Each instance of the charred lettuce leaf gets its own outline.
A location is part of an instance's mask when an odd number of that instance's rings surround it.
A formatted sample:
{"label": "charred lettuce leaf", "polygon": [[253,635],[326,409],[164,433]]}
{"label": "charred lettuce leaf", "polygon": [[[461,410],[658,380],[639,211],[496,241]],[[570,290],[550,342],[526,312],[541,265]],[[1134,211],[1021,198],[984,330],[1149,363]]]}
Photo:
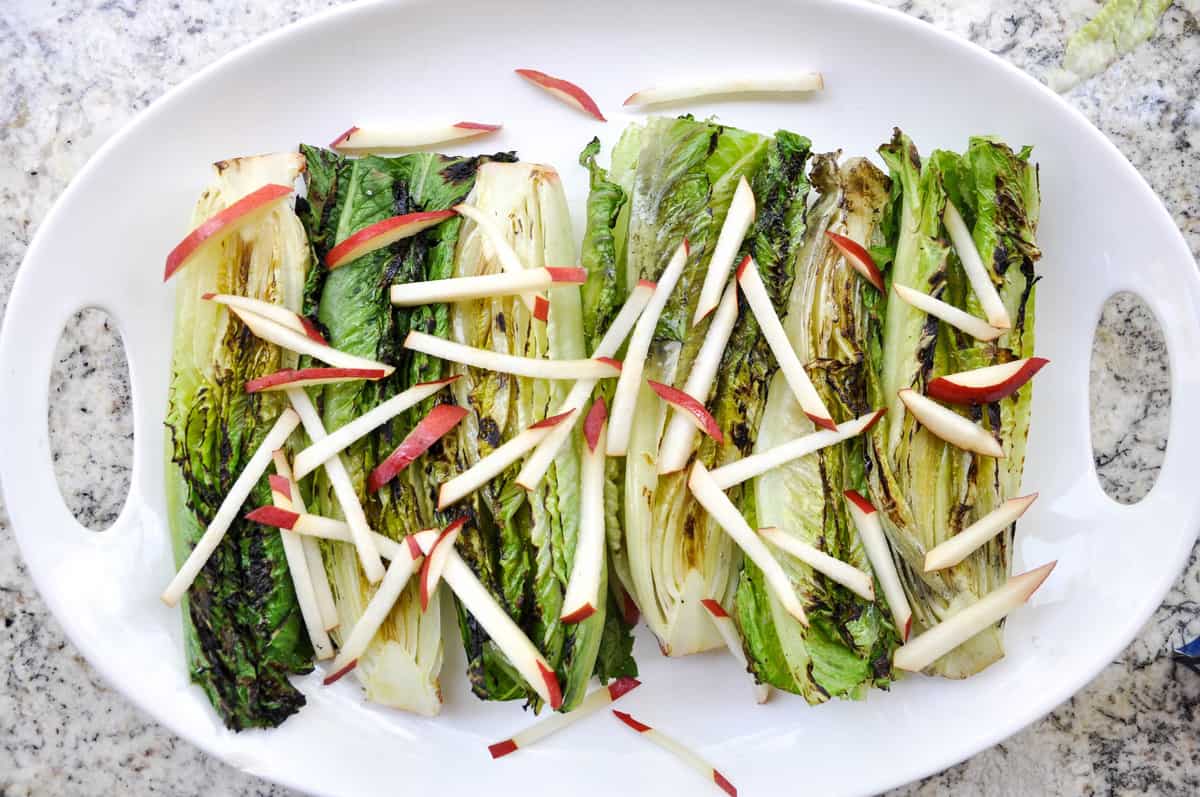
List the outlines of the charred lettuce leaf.
{"label": "charred lettuce leaf", "polygon": [[[867,161],[855,158],[839,166],[835,155],[818,156],[811,176],[821,195],[809,212],[802,242],[791,249],[795,272],[784,323],[788,337],[836,420],[843,421],[869,412],[868,383],[867,319],[878,292],[847,265],[825,234],[828,230],[872,243],[889,196],[889,179]],[[810,623],[806,628],[790,616],[765,586],[758,568],[746,561],[737,595],[738,617],[754,671],[759,679],[818,704],[832,697],[860,698],[871,685],[886,687],[890,680],[890,655],[898,640],[882,602],[868,602],[795,559],[781,555],[780,560],[804,602]],[[862,439],[854,439],[783,465],[755,479],[748,496],[757,526],[774,526],[869,573],[870,566],[842,497],[846,489],[863,489],[864,455]],[[815,430],[779,373],[771,382],[756,447],[760,451]]]}
{"label": "charred lettuce leaf", "polygon": [[[579,528],[581,424],[577,425],[540,485],[529,491],[514,482],[521,465],[517,464],[476,493],[477,537],[467,539],[480,577],[556,670],[563,692],[563,710],[571,710],[583,697],[597,665],[607,628],[607,605],[582,622],[566,626],[559,619]],[[481,168],[468,202],[495,218],[526,268],[575,262],[576,250],[561,181],[554,169],[540,165],[490,163]],[[450,314],[450,338],[469,345],[528,357],[581,358],[587,354],[579,288],[567,286],[550,289],[548,324],[535,319],[520,297],[510,296],[454,304]],[[453,385],[456,401],[472,410],[458,428],[457,442],[467,468],[505,441],[553,412],[566,396],[571,385],[455,366],[462,378]],[[474,691],[485,699],[525,699],[538,709],[538,695],[515,674],[498,649],[464,618],[459,622],[465,636]],[[469,223],[459,240],[454,263],[454,276],[494,273],[501,268],[481,229]],[[622,669],[621,652],[609,646],[603,669]]]}
{"label": "charred lettuce leaf", "polygon": [[[330,432],[414,384],[443,376],[442,361],[403,349],[402,342],[411,329],[446,337],[449,329],[449,310],[443,305],[393,309],[387,294],[392,283],[450,277],[461,221],[453,218],[418,235],[365,255],[331,272],[321,267],[306,284],[305,311],[314,314],[334,348],[396,365],[396,372],[386,380],[332,384],[311,392]],[[360,229],[394,215],[446,209],[463,200],[472,189],[479,166],[491,160],[512,160],[512,156],[449,157],[431,153],[351,159],[326,150],[302,146],[308,165],[308,198],[300,210],[316,257],[321,261],[330,248]],[[449,400],[442,392],[349,447],[341,456],[357,489],[371,528],[394,539],[447,521],[435,511],[437,485],[459,469],[462,455],[448,437],[422,458],[422,467],[412,467],[374,494],[365,491],[366,478],[436,402]],[[415,581],[405,591],[354,671],[372,701],[430,716],[440,709],[439,675],[442,657],[439,600],[421,613]],[[340,629],[352,628],[375,590],[361,575],[353,546],[330,542],[322,545],[339,613]],[[321,513],[340,517],[340,508],[322,469],[313,474],[313,503]]]}
{"label": "charred lettuce leaf", "polygon": [[[690,258],[659,322],[646,366],[646,378],[682,386],[709,324],[690,325],[700,287],[735,187],[743,176],[751,181],[760,205],[759,218],[747,237],[746,250],[755,254],[771,292],[785,297],[791,281],[791,253],[803,229],[808,183],[803,175],[809,152],[808,139],[782,131],[772,138],[686,117],[654,119],[628,128],[614,148],[608,173],[596,167],[594,148],[583,153],[592,181],[588,220],[584,258],[591,280],[613,274],[621,300],[599,300],[609,294],[599,288],[584,295],[586,317],[608,318],[638,279],[656,279],[684,237],[690,244]],[[699,603],[702,598],[731,599],[736,588],[740,555],[728,536],[691,500],[684,473],[658,477],[655,459],[666,416],[664,405],[646,388],[638,397],[628,457],[612,462],[608,490],[610,555],[622,588],[633,596],[667,655],[684,655],[724,644]],[[751,449],[774,363],[749,312],[743,308],[708,403],[727,438],[721,447],[705,439],[697,454],[710,466],[737,459]],[[589,327],[589,335],[601,333],[608,324],[598,321]]]}
{"label": "charred lettuce leaf", "polygon": [[[942,227],[941,216],[947,196],[955,203],[972,231],[973,239],[1013,320],[1013,329],[994,342],[982,343],[898,301],[890,301],[871,333],[880,352],[879,368],[870,389],[876,402],[888,402],[888,416],[871,431],[869,487],[898,560],[918,629],[931,627],[1005,583],[1010,568],[1013,528],[1006,530],[954,568],[924,573],[924,553],[1018,493],[1029,427],[1031,384],[1001,402],[958,410],[994,433],[1001,442],[1007,458],[998,460],[962,451],[939,440],[913,420],[894,397],[902,387],[923,390],[930,380],[946,373],[1002,363],[1032,355],[1036,261],[1040,256],[1035,237],[1040,203],[1036,167],[1029,162],[1029,150],[1017,152],[991,138],[972,138],[965,154],[935,151],[923,163],[911,141],[900,131],[880,150],[894,181],[891,236],[896,255],[888,279],[922,290],[978,315],[982,312]],[[978,672],[1003,656],[1002,624],[996,624],[938,661],[929,669],[938,675],[961,678]]]}
{"label": "charred lettuce leaf", "polygon": [[[244,230],[199,255],[177,276],[176,316],[168,407],[165,468],[168,515],[177,563],[186,558],[247,461],[285,406],[278,394],[245,394],[245,381],[295,364],[294,356],[254,336],[224,308],[200,298],[208,291],[246,295],[299,310],[310,260],[304,234],[293,210],[285,204]],[[182,602],[187,658],[191,679],[202,688],[227,727],[234,730],[277,726],[304,704],[304,696],[289,683],[288,675],[311,671],[312,650],[303,627],[279,534],[240,519],[235,521]],[[223,161],[215,165],[216,175],[196,206],[194,222],[199,223],[266,182],[291,185],[305,165],[297,155],[281,154]],[[243,510],[271,502],[265,478],[255,488]]]}

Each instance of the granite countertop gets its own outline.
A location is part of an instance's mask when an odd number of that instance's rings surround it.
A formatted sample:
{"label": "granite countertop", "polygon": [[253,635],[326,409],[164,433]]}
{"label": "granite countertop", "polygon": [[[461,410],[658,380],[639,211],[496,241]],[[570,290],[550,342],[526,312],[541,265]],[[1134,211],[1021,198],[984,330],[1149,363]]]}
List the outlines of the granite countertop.
{"label": "granite countertop", "polygon": [[[267,32],[331,4],[325,0],[296,0],[283,4],[231,0],[178,0],[160,4],[125,0],[10,0],[0,21],[0,309],[6,302],[25,248],[56,196],[104,140],[169,88],[221,55]],[[67,642],[32,586],[0,507],[0,797],[123,793],[218,794],[286,794],[201,752],[142,714],[111,690]],[[1189,795],[1200,793],[1200,742],[1195,728],[1200,707],[1200,678],[1170,660],[1169,648],[1200,632],[1200,573],[1195,556],[1140,637],[1091,684],[1053,714],[1003,743],[939,775],[899,790],[897,794],[972,793],[986,795],[1139,793]],[[1200,247],[1200,7],[1190,0],[1169,8],[1153,38],[1100,75],[1070,90],[1068,99],[1112,139],[1162,198],[1196,256]],[[60,481],[68,503],[85,525],[102,529],[115,518],[128,483],[132,430],[121,347],[102,312],[83,312],[63,335],[51,384],[51,434]],[[1161,463],[1167,428],[1168,370],[1165,346],[1149,311],[1134,297],[1118,297],[1103,313],[1092,363],[1093,431],[1097,466],[1106,490],[1120,501],[1136,501],[1151,488]],[[1065,38],[1100,6],[1095,0],[1043,3],[1032,0],[888,0],[888,4],[977,43],[1044,80],[1061,60]]]}

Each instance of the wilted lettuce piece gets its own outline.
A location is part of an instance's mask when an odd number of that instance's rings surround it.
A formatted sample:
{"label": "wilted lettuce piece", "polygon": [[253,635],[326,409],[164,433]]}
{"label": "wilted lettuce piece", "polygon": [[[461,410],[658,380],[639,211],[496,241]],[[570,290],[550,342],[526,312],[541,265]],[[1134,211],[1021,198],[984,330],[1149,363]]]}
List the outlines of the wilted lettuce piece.
{"label": "wilted lettuce piece", "polygon": [[[760,202],[760,221],[749,234],[747,248],[759,255],[764,278],[780,304],[790,284],[790,253],[802,230],[808,186],[803,174],[808,154],[808,140],[785,132],[771,138],[684,117],[676,119],[654,118],[626,130],[614,149],[608,174],[595,165],[594,151],[585,150],[584,160],[591,170],[592,188],[584,262],[605,264],[600,273],[616,269],[621,299],[603,303],[585,293],[585,314],[609,315],[639,279],[656,280],[684,237],[690,242],[690,257],[657,327],[646,365],[646,378],[682,387],[709,324],[690,325],[711,252],[740,177],[750,178]],[[613,566],[625,589],[634,595],[645,619],[668,655],[683,655],[722,646],[722,641],[698,601],[707,597],[729,601],[736,586],[740,555],[731,540],[691,499],[683,472],[659,478],[655,461],[667,407],[645,387],[637,398],[628,456],[610,466],[608,533]],[[744,312],[733,333],[708,403],[727,437],[723,446],[704,441],[698,454],[709,466],[738,458],[750,450],[774,363],[749,312]],[[601,333],[606,325],[596,322],[588,334]]]}
{"label": "wilted lettuce piece", "polygon": [[[606,627],[606,605],[580,624],[564,625],[559,619],[579,528],[581,423],[541,483],[531,491],[515,483],[520,462],[477,492],[477,537],[466,542],[473,548],[471,562],[485,582],[558,673],[566,711],[578,704],[596,667]],[[504,235],[526,269],[576,263],[576,250],[561,180],[553,169],[535,164],[490,163],[481,167],[468,202],[498,220]],[[456,303],[450,313],[450,337],[460,343],[522,356],[574,359],[588,356],[579,287],[570,285],[550,289],[549,324],[536,320],[520,296],[510,296]],[[455,366],[464,377],[452,386],[457,401],[472,410],[456,430],[464,466],[470,466],[515,435],[554,412],[572,385]],[[462,621],[475,693],[490,699],[524,698],[539,706],[536,693],[518,677],[478,629]],[[456,249],[453,276],[470,276],[501,271],[494,249],[478,226],[467,224]],[[593,208],[598,217],[610,218],[613,210]],[[588,267],[606,268],[602,262]]]}
{"label": "wilted lettuce piece", "polygon": [[[881,238],[877,228],[889,198],[889,179],[866,160],[856,158],[839,166],[834,155],[818,156],[812,175],[821,197],[809,211],[803,241],[792,248],[795,272],[784,322],[789,339],[836,420],[843,421],[869,412],[867,331],[870,309],[879,299],[878,291],[846,264],[825,233],[830,230],[870,244]],[[870,685],[886,687],[891,679],[890,655],[898,640],[881,595],[872,603],[782,553],[778,557],[803,600],[811,624],[806,628],[791,617],[765,585],[758,569],[746,561],[735,604],[752,667],[759,679],[818,704],[832,697],[861,697]],[[755,479],[751,496],[757,526],[774,526],[870,574],[871,568],[844,501],[844,490],[864,488],[862,439],[856,438],[778,467]],[[774,374],[754,448],[761,451],[815,430],[782,376]]]}
{"label": "wilted lettuce piece", "polygon": [[[240,294],[299,310],[310,259],[304,231],[287,203],[201,254],[176,276],[176,316],[168,409],[165,474],[168,514],[177,563],[185,559],[246,463],[285,406],[279,394],[245,394],[245,381],[296,364],[294,356],[252,335],[224,307],[201,299],[205,292]],[[288,681],[288,674],[310,671],[312,651],[302,623],[279,534],[240,519],[240,513],[182,601],[190,678],[201,687],[228,728],[275,727],[304,704],[304,698]],[[279,154],[217,162],[214,179],[196,205],[193,221],[196,225],[267,182],[291,185],[305,165],[297,154]],[[245,512],[271,499],[264,478],[248,499]]]}
{"label": "wilted lettuce piece", "polygon": [[[442,377],[442,361],[402,349],[403,339],[413,329],[445,337],[449,329],[449,311],[444,305],[393,309],[386,288],[393,283],[450,277],[461,221],[454,218],[416,236],[368,254],[330,272],[322,267],[306,286],[306,311],[315,313],[331,344],[338,349],[396,365],[397,371],[386,380],[332,384],[312,392],[330,433],[415,383]],[[488,157],[449,157],[431,153],[350,159],[323,149],[302,147],[309,165],[307,201],[300,209],[316,256],[322,260],[330,248],[364,227],[394,215],[446,209],[463,200],[474,185],[477,169]],[[341,456],[357,489],[371,528],[393,539],[445,522],[435,511],[437,485],[461,469],[462,455],[448,436],[422,458],[422,467],[411,467],[375,493],[366,493],[366,478],[436,402],[448,400],[444,392],[387,423],[380,430],[352,444]],[[440,603],[434,599],[427,612],[421,612],[415,580],[402,595],[354,671],[372,701],[426,715],[436,714],[440,708],[439,675],[442,658]],[[360,617],[375,589],[362,577],[353,545],[331,542],[322,545],[339,612],[339,633],[346,633]],[[340,506],[322,469],[313,476],[313,503],[321,513],[340,517]]]}
{"label": "wilted lettuce piece", "polygon": [[[960,610],[1007,581],[1011,560],[1012,530],[1002,533],[954,568],[924,573],[924,553],[1018,493],[1029,424],[1032,385],[997,403],[958,410],[997,434],[1007,455],[1004,461],[975,455],[945,443],[920,426],[893,397],[904,386],[923,391],[930,380],[946,373],[997,364],[1033,354],[1034,263],[1040,255],[1034,240],[1039,208],[1036,168],[1028,162],[1029,151],[1015,153],[1004,144],[985,138],[973,138],[965,155],[936,151],[922,164],[913,144],[898,130],[891,143],[880,149],[894,180],[891,232],[896,255],[887,278],[938,296],[977,315],[981,310],[940,222],[947,195],[959,208],[1013,322],[1013,329],[995,342],[984,343],[927,317],[900,301],[888,301],[883,322],[872,326],[880,364],[871,388],[875,402],[890,401],[888,416],[872,430],[870,490],[899,562],[916,623],[915,634]],[[948,677],[967,677],[1004,656],[999,623],[939,660],[930,670]]]}
{"label": "wilted lettuce piece", "polygon": [[1150,38],[1157,28],[1162,15],[1171,4],[1171,0],[1108,0],[1096,15],[1068,39],[1061,72],[1051,76],[1051,85],[1057,91],[1065,91],[1081,81],[1101,72],[1119,58]]}

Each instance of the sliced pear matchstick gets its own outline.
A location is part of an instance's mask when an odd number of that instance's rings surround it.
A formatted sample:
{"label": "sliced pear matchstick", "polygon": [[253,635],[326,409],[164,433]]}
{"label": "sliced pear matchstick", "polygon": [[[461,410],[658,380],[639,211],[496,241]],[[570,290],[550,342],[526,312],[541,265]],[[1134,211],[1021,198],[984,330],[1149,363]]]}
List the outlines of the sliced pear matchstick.
{"label": "sliced pear matchstick", "polygon": [[[334,652],[332,643],[326,630],[305,551],[302,537],[280,530],[280,537],[302,618],[317,660],[323,660],[333,657]],[[272,455],[276,470],[269,478],[274,506],[292,511],[294,497],[299,490],[294,490],[290,478],[290,469],[283,449],[276,449]]]}
{"label": "sliced pear matchstick", "polygon": [[920,671],[998,621],[1023,604],[1041,585],[1056,566],[1055,560],[1037,568],[1009,578],[1007,583],[989,593],[975,603],[907,642],[895,651],[892,662],[896,668],[908,671]]}
{"label": "sliced pear matchstick", "polygon": [[502,741],[489,745],[489,752],[494,760],[521,749],[527,748],[535,743],[576,723],[580,720],[598,711],[611,705],[623,696],[640,685],[640,681],[630,677],[621,677],[589,693],[576,708],[566,713],[555,713],[535,723],[528,728]]}
{"label": "sliced pear matchstick", "polygon": [[541,442],[551,430],[568,419],[575,412],[572,410],[535,423],[492,451],[466,470],[440,485],[438,496],[438,509],[442,510],[480,489]]}
{"label": "sliced pear matchstick", "polygon": [[390,302],[396,306],[417,306],[434,303],[449,303],[502,296],[507,296],[548,290],[556,285],[571,284],[581,284],[586,281],[586,272],[583,268],[567,267],[526,268],[521,271],[394,284],[390,288]]}
{"label": "sliced pear matchstick", "polygon": [[425,559],[421,569],[420,578],[420,599],[422,611],[427,611],[433,595],[441,578],[449,552],[453,547],[466,521],[466,517],[460,517],[445,528],[437,538]]}
{"label": "sliced pear matchstick", "polygon": [[647,106],[712,96],[754,93],[808,93],[824,89],[823,75],[819,72],[802,72],[772,77],[717,78],[664,85],[641,90],[630,95],[624,102],[624,106]]}
{"label": "sliced pear matchstick", "polygon": [[955,535],[927,552],[924,565],[925,573],[954,566],[960,563],[976,550],[1019,519],[1038,497],[1037,492],[1026,496],[1009,499]]}
{"label": "sliced pear matchstick", "polygon": [[[456,551],[449,547],[442,577],[461,604],[474,618],[515,668],[545,703],[555,710],[562,706],[562,692],[555,673],[535,646],[482,584]],[[434,539],[420,539],[422,550],[427,553],[431,550]]]}
{"label": "sliced pear matchstick", "polygon": [[[258,508],[246,515],[246,519],[262,524],[288,530],[300,535],[314,539],[323,539],[353,544],[354,538],[349,526],[345,521],[318,515],[286,510],[272,505]],[[403,553],[403,544],[372,531],[371,536],[383,559],[392,560]],[[433,532],[436,540],[437,530]]]}
{"label": "sliced pear matchstick", "polygon": [[1004,334],[1004,330],[993,327],[985,321],[930,295],[897,283],[893,283],[893,291],[906,303],[956,328],[978,340],[986,342],[994,340]]}
{"label": "sliced pear matchstick", "polygon": [[235,315],[258,337],[297,354],[308,355],[333,367],[384,371],[386,376],[394,372],[394,367],[375,361],[342,352],[326,344],[319,343],[308,335],[252,312],[230,305],[229,309]]}
{"label": "sliced pear matchstick", "polygon": [[764,579],[773,593],[787,612],[803,625],[808,626],[807,617],[790,579],[777,560],[773,557],[763,541],[749,526],[741,513],[714,481],[702,463],[696,460],[691,470],[688,483],[690,490],[700,504],[763,573]]}
{"label": "sliced pear matchstick", "polygon": [[759,274],[757,266],[748,254],[738,267],[737,276],[739,285],[767,343],[778,363],[780,370],[804,412],[816,426],[836,431],[836,425],[798,357],[781,323]]}
{"label": "sliced pear matchstick", "polygon": [[[488,243],[492,248],[503,271],[510,273],[518,274],[527,270],[499,226],[493,214],[464,203],[456,206],[454,210],[477,225]],[[531,292],[520,294],[522,301],[532,314],[535,310],[535,294]]]}
{"label": "sliced pear matchstick", "polygon": [[301,421],[293,409],[285,409],[280,415],[250,458],[220,504],[213,518],[181,567],[161,595],[161,600],[168,606],[175,606],[186,592],[219,544],[237,516],[238,512],[271,461],[273,452],[284,444]]}
{"label": "sliced pear matchstick", "polygon": [[902,642],[907,640],[911,632],[912,612],[882,527],[878,512],[869,501],[856,491],[848,490],[844,493],[851,517],[857,529],[865,551],[882,588],[898,634]]}
{"label": "sliced pear matchstick", "polygon": [[[301,535],[301,540],[322,619],[323,626],[327,631],[336,628],[340,622],[318,541],[312,537]],[[277,471],[289,481],[290,492],[289,499],[291,509],[302,514],[307,511],[293,470],[285,458],[275,461]]]}
{"label": "sliced pear matchstick", "polygon": [[597,398],[585,418],[584,429],[585,446],[583,451],[580,478],[580,522],[572,566],[559,618],[566,625],[581,622],[596,612],[600,599],[600,584],[605,563],[606,545],[605,489],[606,481],[606,407],[602,398]]}
{"label": "sliced pear matchstick", "polygon": [[387,153],[415,149],[488,134],[500,130],[502,125],[462,121],[455,123],[427,123],[396,125],[381,125],[353,126],[337,137],[330,145],[331,149],[350,154]]}
{"label": "sliced pear matchstick", "polygon": [[947,198],[943,214],[944,223],[969,282],[983,309],[989,325],[997,329],[1006,330],[1011,327],[1011,322],[1006,308],[980,256],[969,229],[955,205]]}
{"label": "sliced pear matchstick", "polygon": [[755,217],[756,209],[755,196],[744,174],[739,180],[707,268],[692,323],[697,324],[717,307],[728,279],[734,260]]}
{"label": "sliced pear matchstick", "polygon": [[307,336],[316,343],[328,346],[328,342],[312,322],[303,316],[289,310],[281,305],[253,298],[228,294],[210,293],[203,294],[202,299],[232,308],[236,308],[253,313]]}
{"label": "sliced pear matchstick", "polygon": [[[691,368],[682,392],[702,403],[709,394],[738,315],[737,284],[731,281],[722,297]],[[676,411],[671,414],[660,444],[657,463],[659,475],[675,472],[684,469],[695,447],[697,428],[682,412]]]}
{"label": "sliced pear matchstick", "polygon": [[456,375],[431,382],[417,384],[378,405],[371,410],[339,428],[318,442],[314,442],[295,457],[294,467],[296,479],[302,479],[326,461],[369,433],[398,415],[425,400],[461,377]]}
{"label": "sliced pear matchstick", "polygon": [[[705,608],[731,654],[746,671],[750,673],[749,664],[742,646],[742,641],[734,620],[714,598],[701,599],[701,604]],[[753,690],[755,702],[761,705],[769,699],[772,688],[767,684],[758,682],[755,678],[753,685]]]}
{"label": "sliced pear matchstick", "polygon": [[808,565],[813,569],[845,587],[866,600],[874,603],[875,597],[873,583],[870,576],[865,572],[818,549],[806,542],[790,535],[778,528],[768,527],[758,529],[758,534],[776,547]]}
{"label": "sliced pear matchstick", "polygon": [[359,619],[345,639],[331,667],[332,673],[322,681],[326,686],[334,683],[355,667],[359,658],[365,651],[396,603],[423,556],[415,537],[409,535],[401,547],[401,553],[392,558],[382,579]]}
{"label": "sliced pear matchstick", "polygon": [[899,391],[899,397],[911,414],[928,430],[937,437],[961,449],[996,458],[1004,458],[1004,453],[1000,444],[990,432],[977,424],[915,391],[907,388]]}
{"label": "sliced pear matchstick", "polygon": [[526,357],[500,353],[490,350],[473,347],[421,332],[413,331],[405,338],[404,347],[449,361],[493,371],[536,379],[559,380],[599,379],[619,376],[622,370],[621,363],[606,357],[572,360],[556,360]]}
{"label": "sliced pear matchstick", "polygon": [[631,431],[637,395],[642,379],[645,363],[658,321],[685,267],[689,253],[689,244],[684,238],[663,271],[648,303],[637,321],[629,340],[623,365],[613,396],[607,442],[609,456],[625,456]]}
{"label": "sliced pear matchstick", "polygon": [[314,367],[301,369],[283,369],[246,382],[244,388],[246,393],[253,393],[279,391],[294,388],[302,388],[358,380],[379,380],[387,375],[383,369],[362,369]]}
{"label": "sliced pear matchstick", "polygon": [[637,732],[643,737],[669,752],[710,781],[731,797],[737,797],[737,788],[707,761],[690,749],[669,736],[638,720],[627,713],[612,708],[612,713],[623,723]]}
{"label": "sliced pear matchstick", "polygon": [[722,491],[789,462],[864,433],[872,427],[887,410],[880,409],[837,425],[836,430],[819,430],[712,470],[709,475]]}
{"label": "sliced pear matchstick", "polygon": [[[379,551],[373,537],[355,487],[339,455],[335,455],[324,462],[325,471],[332,489],[352,533],[354,544],[365,575],[370,583],[377,583],[383,578],[384,570]],[[308,436],[312,441],[317,442],[325,438],[327,434],[320,416],[307,393],[301,388],[286,391],[293,408],[298,414]]]}

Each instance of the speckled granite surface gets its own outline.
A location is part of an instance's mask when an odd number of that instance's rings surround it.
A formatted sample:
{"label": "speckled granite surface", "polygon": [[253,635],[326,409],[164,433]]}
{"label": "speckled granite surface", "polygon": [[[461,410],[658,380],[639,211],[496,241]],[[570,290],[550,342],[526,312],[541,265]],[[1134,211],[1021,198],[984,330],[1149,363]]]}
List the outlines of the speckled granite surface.
{"label": "speckled granite surface", "polygon": [[[6,302],[19,262],[36,227],[63,186],[105,139],[168,88],[242,43],[329,4],[318,0],[263,5],[236,0],[175,0],[169,3],[134,0],[8,0],[0,19],[0,307]],[[2,796],[113,794],[239,795],[285,793],[210,758],[139,713],[106,686],[68,644],[31,586],[0,508],[0,788]],[[1144,633],[1097,680],[1045,720],[953,769],[902,790],[898,794],[1200,794],[1200,678],[1171,663],[1165,651],[1187,633],[1200,635],[1200,568],[1193,561]],[[1110,137],[1154,187],[1187,237],[1194,254],[1200,254],[1200,13],[1193,0],[1169,9],[1155,38],[1099,76],[1075,88],[1067,97]],[[68,502],[86,525],[102,529],[116,516],[129,474],[131,422],[119,346],[100,313],[84,313],[68,330],[59,347],[50,420],[60,478]],[[1120,500],[1133,501],[1146,493],[1156,476],[1166,431],[1167,370],[1165,349],[1148,312],[1133,298],[1112,302],[1102,321],[1093,362],[1093,433],[1098,468],[1107,490]],[[888,4],[973,40],[1042,79],[1057,65],[1066,35],[1099,6],[1091,0],[1045,3],[1028,0],[918,0]]]}

